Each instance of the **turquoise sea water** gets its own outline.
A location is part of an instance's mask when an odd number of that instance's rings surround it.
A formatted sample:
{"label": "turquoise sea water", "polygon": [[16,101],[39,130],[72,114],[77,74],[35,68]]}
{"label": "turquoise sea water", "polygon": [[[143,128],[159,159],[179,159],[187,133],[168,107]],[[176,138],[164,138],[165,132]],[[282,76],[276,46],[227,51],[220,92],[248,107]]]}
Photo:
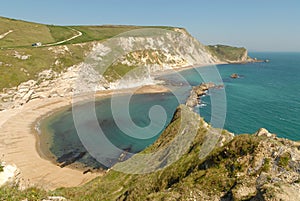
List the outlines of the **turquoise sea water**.
{"label": "turquoise sea water", "polygon": [[[270,63],[259,63],[224,65],[217,66],[218,71],[222,80],[212,80],[215,81],[223,81],[226,93],[226,102],[227,110],[224,128],[236,134],[245,133],[253,133],[261,127],[265,127],[271,132],[275,133],[279,136],[295,140],[300,140],[300,57],[300,53],[253,53],[249,56],[266,59],[270,59]],[[149,125],[150,121],[148,113],[150,108],[155,105],[160,105],[166,110],[167,116],[167,120],[165,126],[169,123],[178,104],[184,102],[189,94],[190,87],[208,80],[212,67],[201,67],[196,70],[191,69],[176,73],[165,75],[158,78],[164,80],[166,86],[172,89],[173,93],[136,95],[131,99],[129,107],[131,117],[133,122],[140,127],[144,127]],[[42,133],[42,135],[51,135],[50,151],[58,157],[71,151],[81,151],[85,149],[80,140],[73,122],[72,114],[72,110],[68,109],[44,121],[43,125],[49,133]],[[148,139],[136,139],[125,134],[116,124],[111,111],[111,102],[109,97],[96,102],[95,106],[97,115],[97,120],[105,135],[113,145],[121,149],[134,153],[141,151],[155,141],[160,133],[158,133],[153,137],[151,132]],[[218,90],[211,90],[210,95],[202,98],[204,105],[196,109],[208,123],[211,119],[211,99],[218,94]],[[85,104],[77,107],[82,110],[82,120],[81,124],[86,132],[85,135],[93,135],[97,130],[92,122],[93,120],[86,111]],[[107,153],[102,153],[112,165],[119,157],[122,152],[114,151],[107,149]],[[79,161],[88,166],[99,167],[102,166],[88,154],[87,154]],[[127,122],[125,114],[120,110],[118,117],[120,121]],[[231,73],[238,73],[242,77],[238,79],[230,79]],[[122,100],[127,96],[119,96],[120,104],[122,106]],[[96,146],[101,146],[105,147],[105,144],[98,143]],[[149,133],[141,133],[146,138]],[[154,120],[154,126],[160,124]],[[184,79],[189,83],[183,83]]]}

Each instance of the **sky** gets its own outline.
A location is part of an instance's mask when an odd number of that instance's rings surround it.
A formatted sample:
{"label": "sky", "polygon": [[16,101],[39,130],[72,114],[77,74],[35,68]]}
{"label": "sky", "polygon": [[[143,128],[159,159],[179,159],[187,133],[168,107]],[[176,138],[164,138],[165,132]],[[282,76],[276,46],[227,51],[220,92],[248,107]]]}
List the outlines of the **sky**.
{"label": "sky", "polygon": [[195,37],[201,42],[205,44],[222,44],[246,47],[250,51],[295,51],[300,52],[300,0],[254,0],[250,1],[234,0],[104,0],[10,0],[1,2],[0,11],[0,16],[48,24],[63,25],[101,25],[105,24],[144,25],[163,25],[180,27],[184,27]]}

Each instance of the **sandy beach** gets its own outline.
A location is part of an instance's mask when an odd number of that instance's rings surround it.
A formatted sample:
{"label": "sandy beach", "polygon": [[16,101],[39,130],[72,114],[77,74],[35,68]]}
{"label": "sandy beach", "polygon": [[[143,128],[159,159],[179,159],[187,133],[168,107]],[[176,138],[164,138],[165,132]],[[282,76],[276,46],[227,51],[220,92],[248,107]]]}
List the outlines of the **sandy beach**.
{"label": "sandy beach", "polygon": [[[85,183],[96,177],[101,175],[101,173],[91,173],[83,174],[80,170],[72,169],[67,167],[61,168],[50,161],[41,157],[37,150],[39,140],[37,134],[33,128],[38,120],[54,111],[72,104],[72,97],[56,97],[58,98],[40,99],[36,99],[29,102],[20,108],[2,111],[0,113],[0,146],[1,160],[6,162],[8,164],[15,164],[21,172],[20,176],[20,185],[26,187],[34,185],[35,186],[50,190],[61,187],[74,187]],[[129,93],[134,91],[134,93],[159,93],[169,91],[165,87],[153,85],[154,86],[146,86],[132,89],[128,89],[113,91],[102,91],[97,93],[95,97],[102,97],[117,93]]]}

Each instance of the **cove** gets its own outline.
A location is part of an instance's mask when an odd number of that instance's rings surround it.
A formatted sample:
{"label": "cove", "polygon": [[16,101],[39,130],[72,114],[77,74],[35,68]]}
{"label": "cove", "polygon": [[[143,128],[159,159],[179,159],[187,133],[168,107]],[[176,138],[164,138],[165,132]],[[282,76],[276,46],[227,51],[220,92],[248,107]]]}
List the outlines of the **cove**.
{"label": "cove", "polygon": [[[253,133],[262,127],[267,128],[270,132],[275,133],[280,137],[284,137],[293,140],[300,140],[300,123],[299,119],[300,107],[299,96],[300,98],[300,84],[299,80],[300,72],[300,57],[299,53],[253,53],[249,56],[265,59],[269,59],[270,63],[260,63],[238,64],[221,65],[217,66],[219,72],[222,80],[208,80],[225,84],[227,111],[224,128],[236,134],[247,133]],[[165,81],[165,86],[171,89],[171,93],[151,94],[139,94],[132,97],[129,105],[130,115],[133,122],[140,127],[145,127],[150,123],[149,114],[150,108],[155,105],[161,105],[165,110],[167,115],[167,119],[165,124],[161,131],[166,127],[171,120],[178,104],[183,103],[188,96],[191,87],[199,84],[207,79],[211,67],[202,67],[195,69],[190,69],[177,73],[166,74],[158,77],[157,79]],[[58,112],[41,122],[41,138],[43,149],[48,157],[54,157],[53,160],[71,151],[84,152],[85,148],[82,144],[77,134],[73,119],[71,107]],[[148,139],[136,139],[127,135],[119,129],[112,115],[111,108],[111,100],[109,97],[100,99],[95,102],[95,107],[97,115],[97,120],[104,132],[107,138],[117,147],[130,153],[136,153],[141,151],[154,142],[159,136],[161,132],[154,136]],[[211,97],[217,95],[218,91],[212,91],[209,96],[203,97],[203,104],[195,109],[208,123],[211,119]],[[87,153],[77,161],[83,166],[98,168],[110,168],[102,165]],[[95,132],[88,114],[85,114],[85,104],[78,106],[82,111],[83,119],[82,126],[86,129],[86,133],[90,134]],[[105,154],[111,165],[118,161],[122,152],[111,153],[109,148]],[[233,72],[241,75],[241,79],[231,79],[230,76]],[[126,99],[126,95],[121,95],[117,98],[121,101]],[[125,118],[121,112],[117,118]],[[147,135],[147,133],[142,133],[142,135]],[[96,146],[106,146],[99,144]]]}

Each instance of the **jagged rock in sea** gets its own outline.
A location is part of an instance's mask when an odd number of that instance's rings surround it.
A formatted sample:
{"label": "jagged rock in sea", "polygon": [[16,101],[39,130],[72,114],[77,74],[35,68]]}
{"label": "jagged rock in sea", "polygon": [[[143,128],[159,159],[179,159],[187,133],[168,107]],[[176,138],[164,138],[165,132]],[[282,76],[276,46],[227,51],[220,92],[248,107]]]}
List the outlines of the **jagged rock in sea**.
{"label": "jagged rock in sea", "polygon": [[232,79],[236,79],[240,77],[239,76],[237,73],[235,73],[230,76]]}
{"label": "jagged rock in sea", "polygon": [[196,86],[193,87],[188,98],[186,102],[186,106],[187,106],[192,109],[201,102],[201,96],[206,95],[208,91],[208,90],[212,88],[222,87],[224,86],[217,86],[213,83],[201,83],[200,85]]}

